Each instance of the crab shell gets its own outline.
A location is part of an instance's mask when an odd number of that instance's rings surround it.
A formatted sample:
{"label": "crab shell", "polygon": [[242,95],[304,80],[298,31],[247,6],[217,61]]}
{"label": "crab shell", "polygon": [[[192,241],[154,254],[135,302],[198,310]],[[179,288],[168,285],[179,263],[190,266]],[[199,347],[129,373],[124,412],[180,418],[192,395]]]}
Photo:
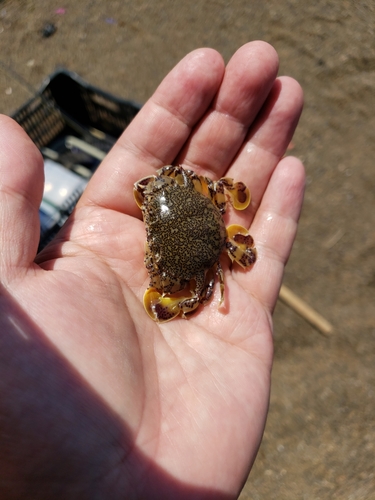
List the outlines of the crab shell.
{"label": "crab shell", "polygon": [[219,275],[222,303],[224,296],[224,278],[219,259],[225,248],[231,260],[237,262],[243,267],[249,267],[256,261],[256,252],[253,240],[246,229],[238,225],[231,225],[226,230],[222,215],[225,213],[228,199],[239,211],[244,209],[250,204],[250,194],[248,188],[241,182],[234,183],[232,179],[226,178],[214,181],[178,166],[165,166],[157,171],[155,175],[143,178],[134,184],[134,197],[143,214],[147,238],[145,253],[145,263],[150,279],[150,284],[144,295],[144,306],[149,316],[157,322],[166,322],[180,315],[184,317],[209,300],[213,292],[215,276]]}

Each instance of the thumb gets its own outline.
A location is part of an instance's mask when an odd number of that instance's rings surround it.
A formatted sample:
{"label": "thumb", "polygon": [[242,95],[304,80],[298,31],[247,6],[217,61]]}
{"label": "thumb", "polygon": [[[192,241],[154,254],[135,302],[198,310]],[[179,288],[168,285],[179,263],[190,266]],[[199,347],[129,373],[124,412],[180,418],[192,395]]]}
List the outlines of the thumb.
{"label": "thumb", "polygon": [[18,274],[28,268],[34,259],[37,251],[40,236],[39,207],[43,193],[44,177],[43,160],[37,148],[20,126],[13,119],[0,114],[0,275],[2,280],[9,281]]}

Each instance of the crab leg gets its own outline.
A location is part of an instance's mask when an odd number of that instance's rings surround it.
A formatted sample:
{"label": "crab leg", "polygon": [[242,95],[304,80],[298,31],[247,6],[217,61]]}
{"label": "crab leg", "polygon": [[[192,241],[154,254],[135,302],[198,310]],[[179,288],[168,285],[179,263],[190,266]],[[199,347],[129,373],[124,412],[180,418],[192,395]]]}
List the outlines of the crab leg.
{"label": "crab leg", "polygon": [[220,300],[219,305],[221,305],[223,303],[224,299],[224,288],[225,290],[224,282],[224,275],[220,262],[217,264],[217,268],[216,272],[219,277],[220,287],[220,291],[221,295],[220,296]]}
{"label": "crab leg", "polygon": [[205,303],[210,300],[211,297],[214,289],[215,279],[215,274],[213,273],[213,269],[211,269],[207,272],[206,276],[205,285],[201,293],[201,303]]}
{"label": "crab leg", "polygon": [[186,314],[194,311],[204,299],[204,297],[206,294],[207,287],[206,286],[205,273],[203,272],[196,276],[195,283],[195,288],[193,296],[185,299],[181,300],[179,305],[183,316],[184,318]]}

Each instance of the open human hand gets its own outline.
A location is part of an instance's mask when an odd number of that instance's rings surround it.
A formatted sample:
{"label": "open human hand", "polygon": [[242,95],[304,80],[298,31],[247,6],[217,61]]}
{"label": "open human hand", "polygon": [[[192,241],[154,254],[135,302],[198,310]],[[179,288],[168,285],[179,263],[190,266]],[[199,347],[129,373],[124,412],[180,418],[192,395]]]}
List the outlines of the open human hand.
{"label": "open human hand", "polygon": [[[221,56],[213,49],[199,49],[186,56],[167,76],[118,141],[91,180],[71,217],[53,242],[36,256],[39,236],[38,210],[43,190],[43,164],[39,153],[19,126],[6,116],[0,118],[0,267],[2,284],[0,303],[0,498],[108,499],[139,498],[235,498],[244,484],[259,446],[267,414],[272,358],[272,313],[295,234],[303,196],[304,170],[298,159],[283,156],[297,124],[302,107],[302,91],[291,77],[277,78],[278,60],[274,49],[264,42],[252,42],[240,48],[225,67]],[[154,323],[145,313],[141,299],[149,281],[143,262],[145,232],[140,211],[133,199],[133,183],[167,164],[180,164],[216,180],[225,175],[246,183],[252,194],[251,206],[240,214],[228,209],[228,220],[250,228],[257,250],[257,263],[248,272],[224,262],[226,295],[224,307],[218,308],[220,292],[216,286],[213,299],[187,320],[180,318],[164,324]]]}

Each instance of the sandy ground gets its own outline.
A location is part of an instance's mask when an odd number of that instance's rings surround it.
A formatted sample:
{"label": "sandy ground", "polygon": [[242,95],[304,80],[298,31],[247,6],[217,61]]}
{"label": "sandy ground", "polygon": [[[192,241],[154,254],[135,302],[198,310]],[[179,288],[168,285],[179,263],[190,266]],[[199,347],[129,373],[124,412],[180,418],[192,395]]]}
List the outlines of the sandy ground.
{"label": "sandy ground", "polygon": [[[298,237],[285,276],[285,283],[334,324],[335,332],[329,337],[324,337],[287,307],[279,303],[275,315],[275,358],[270,412],[264,438],[255,464],[240,499],[375,499],[374,455],[375,447],[375,324],[374,303],[375,281],[375,218],[374,201],[375,179],[375,47],[374,43],[375,5],[371,0],[346,0],[303,2],[292,0],[251,1],[247,0],[200,0],[184,5],[177,1],[101,1],[2,0],[0,4],[0,58],[35,87],[58,66],[64,66],[78,73],[90,82],[120,96],[142,102],[148,98],[166,73],[189,51],[200,46],[210,46],[221,52],[226,60],[242,44],[253,39],[264,39],[275,46],[281,58],[280,74],[288,74],[299,80],[305,91],[306,105],[291,153],[303,159],[307,168],[308,184]],[[31,96],[8,74],[0,69],[0,112],[10,113]],[[41,28],[47,21],[55,23],[58,31],[48,39],[41,37]],[[55,14],[57,8],[65,8],[65,14]]]}

